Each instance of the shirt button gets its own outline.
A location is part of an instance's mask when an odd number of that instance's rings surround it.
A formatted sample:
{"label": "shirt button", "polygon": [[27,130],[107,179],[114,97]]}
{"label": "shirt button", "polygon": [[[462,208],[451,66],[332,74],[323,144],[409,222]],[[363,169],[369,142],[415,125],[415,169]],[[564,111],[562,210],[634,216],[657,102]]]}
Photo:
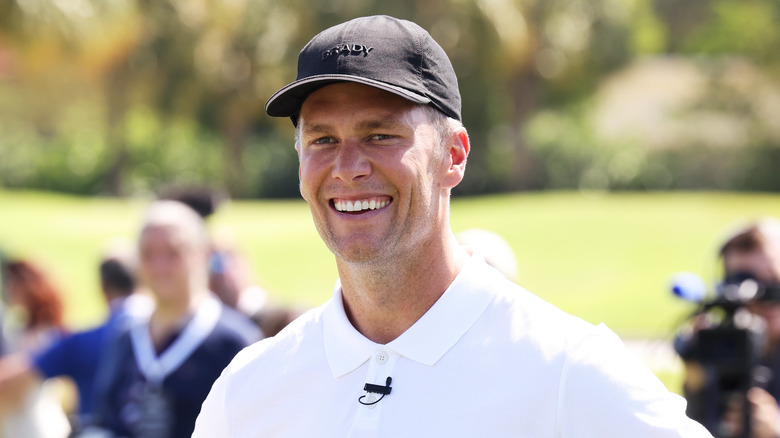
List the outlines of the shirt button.
{"label": "shirt button", "polygon": [[373,409],[376,407],[377,396],[372,393],[371,393],[366,396],[365,401],[366,405],[365,406],[369,409]]}
{"label": "shirt button", "polygon": [[388,360],[388,356],[387,352],[383,351],[378,351],[375,356],[376,362],[382,365],[386,364]]}

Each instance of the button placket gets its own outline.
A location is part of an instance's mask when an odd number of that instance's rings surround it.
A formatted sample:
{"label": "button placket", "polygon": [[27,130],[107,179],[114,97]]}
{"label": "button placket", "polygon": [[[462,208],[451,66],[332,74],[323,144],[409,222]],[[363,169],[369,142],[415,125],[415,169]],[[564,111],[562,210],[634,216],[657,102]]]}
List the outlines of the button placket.
{"label": "button placket", "polygon": [[[373,383],[379,385],[385,385],[387,377],[392,377],[392,372],[399,356],[398,354],[380,346],[373,354],[366,378],[366,383]],[[383,395],[372,393],[366,393],[365,403],[371,403],[376,401]],[[382,401],[380,401],[375,404],[364,405],[364,407],[374,411]]]}
{"label": "button placket", "polygon": [[[378,400],[384,395],[363,391],[361,395],[365,403],[377,403],[366,405],[354,400],[359,406],[348,437],[358,437],[363,438],[379,436],[379,426],[384,404],[389,400],[385,399]],[[365,382],[381,386],[385,385],[388,377],[393,377],[392,388],[396,378],[392,374],[400,355],[380,345],[373,353],[367,363]],[[391,399],[396,395],[394,391],[384,397]]]}

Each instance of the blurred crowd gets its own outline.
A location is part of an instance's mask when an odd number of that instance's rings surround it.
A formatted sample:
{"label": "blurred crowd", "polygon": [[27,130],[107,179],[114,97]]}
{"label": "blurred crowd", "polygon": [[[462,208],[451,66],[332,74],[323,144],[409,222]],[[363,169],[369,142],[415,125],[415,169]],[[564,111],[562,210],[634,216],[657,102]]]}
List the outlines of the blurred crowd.
{"label": "blurred crowd", "polygon": [[[190,437],[202,403],[216,378],[241,349],[265,337],[273,336],[307,309],[279,305],[255,279],[249,263],[230,238],[210,232],[209,219],[222,202],[212,191],[190,189],[165,192],[147,208],[134,241],[108,241],[95,272],[108,313],[101,325],[82,331],[71,331],[64,323],[63,293],[37,260],[17,259],[0,254],[2,280],[0,314],[0,438],[129,437],[167,438]],[[674,345],[685,364],[683,392],[688,401],[688,414],[706,425],[717,437],[780,437],[780,311],[780,221],[766,218],[744,224],[727,235],[718,247],[719,281],[713,299],[706,301],[678,333]],[[470,229],[457,234],[458,241],[474,256],[480,256],[514,282],[519,279],[513,248],[500,236],[487,230]],[[740,369],[728,361],[744,353],[727,351],[736,338],[722,334],[743,330],[760,336],[751,340],[753,361]]]}
{"label": "blurred crowd", "polygon": [[221,201],[209,190],[191,189],[167,191],[148,207],[135,241],[109,241],[95,271],[109,315],[98,327],[73,332],[63,323],[63,294],[39,261],[2,256],[2,301],[0,315],[0,438],[120,437],[177,438],[190,437],[199,409],[213,382],[238,351],[260,339],[275,335],[306,309],[279,305],[254,279],[248,261],[230,240],[209,232],[208,221]]}
{"label": "blurred crowd", "polygon": [[[64,323],[63,293],[38,261],[2,256],[2,301],[0,317],[0,438],[96,438],[125,436],[155,438],[190,437],[199,409],[215,379],[238,351],[257,340],[274,335],[307,309],[277,304],[255,278],[248,262],[230,237],[209,231],[209,219],[223,203],[217,192],[190,188],[165,191],[148,207],[135,240],[108,241],[95,269],[108,315],[100,325],[83,331],[71,331]],[[472,255],[480,256],[514,281],[517,276],[517,263],[510,245],[501,237],[487,230],[471,229],[458,234],[459,241]]]}

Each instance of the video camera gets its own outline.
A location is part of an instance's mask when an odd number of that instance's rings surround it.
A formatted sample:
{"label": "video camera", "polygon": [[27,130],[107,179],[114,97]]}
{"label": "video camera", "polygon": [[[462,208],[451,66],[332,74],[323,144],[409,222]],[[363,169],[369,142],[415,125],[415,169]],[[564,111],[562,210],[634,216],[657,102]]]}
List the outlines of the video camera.
{"label": "video camera", "polygon": [[675,295],[690,301],[696,301],[700,304],[690,318],[690,327],[680,332],[675,340],[675,349],[683,360],[700,364],[704,370],[705,386],[696,394],[685,393],[689,404],[688,415],[699,421],[717,437],[751,437],[749,404],[745,403],[745,412],[742,432],[736,436],[720,429],[725,407],[737,396],[744,400],[748,390],[753,387],[764,387],[772,376],[772,371],[761,364],[765,353],[767,332],[765,321],[750,312],[747,307],[755,303],[780,303],[780,285],[767,285],[759,283],[750,273],[737,273],[729,277],[717,287],[715,297],[708,300],[704,299],[703,282],[698,283],[689,276],[678,276],[671,287]]}

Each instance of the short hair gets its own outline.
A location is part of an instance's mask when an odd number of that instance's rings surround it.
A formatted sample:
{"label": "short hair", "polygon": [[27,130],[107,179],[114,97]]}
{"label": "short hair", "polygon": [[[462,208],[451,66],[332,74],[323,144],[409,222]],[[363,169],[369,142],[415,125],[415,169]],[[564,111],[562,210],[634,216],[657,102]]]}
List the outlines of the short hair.
{"label": "short hair", "polygon": [[121,296],[126,296],[131,294],[135,291],[136,285],[137,253],[131,243],[124,240],[117,239],[110,242],[102,257],[99,267],[100,281],[105,292],[107,290]]}
{"label": "short hair", "polygon": [[189,207],[181,202],[169,200],[160,200],[152,203],[146,212],[139,236],[147,229],[155,227],[172,227],[183,232],[187,242],[197,248],[207,250],[209,246],[209,239],[205,223],[199,214]]}
{"label": "short hair", "polygon": [[135,290],[135,278],[131,271],[119,259],[107,259],[102,262],[99,269],[101,281],[105,288],[122,295],[129,295]]}
{"label": "short hair", "polygon": [[178,201],[190,207],[195,211],[205,220],[212,216],[227,199],[226,194],[221,191],[209,187],[199,186],[190,186],[180,187],[172,186],[160,190],[158,197],[161,200],[169,200]]}
{"label": "short hair", "polygon": [[720,247],[719,254],[722,258],[733,253],[744,253],[771,246],[776,246],[780,249],[780,222],[773,218],[763,218],[758,220],[750,222],[737,228],[729,234]]}
{"label": "short hair", "polygon": [[448,116],[436,108],[430,105],[422,106],[424,111],[427,115],[433,127],[440,145],[445,145],[451,135],[458,129],[463,128],[462,122]]}

